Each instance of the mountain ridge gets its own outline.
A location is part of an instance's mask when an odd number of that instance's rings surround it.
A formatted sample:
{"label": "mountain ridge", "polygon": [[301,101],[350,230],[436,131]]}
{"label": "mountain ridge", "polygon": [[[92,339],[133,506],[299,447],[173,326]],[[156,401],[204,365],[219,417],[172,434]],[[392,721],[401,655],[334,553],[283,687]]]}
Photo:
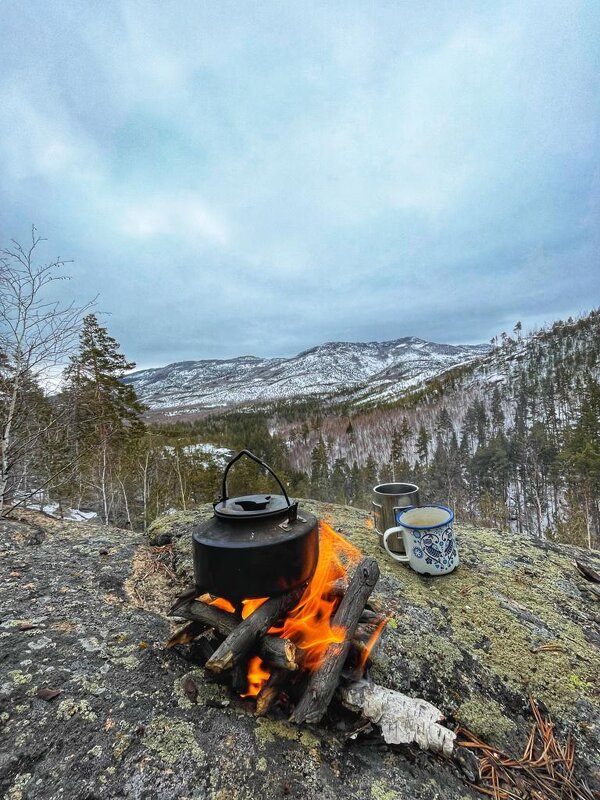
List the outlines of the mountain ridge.
{"label": "mountain ridge", "polygon": [[370,396],[375,391],[398,394],[457,365],[467,363],[489,352],[490,347],[484,344],[454,345],[427,341],[413,336],[381,342],[326,342],[304,350],[292,357],[262,357],[247,355],[225,359],[188,360],[134,372],[124,378],[125,382],[133,385],[140,399],[152,410],[171,410],[186,413],[209,408],[221,408],[305,397],[326,397],[345,390],[361,393],[368,384]]}

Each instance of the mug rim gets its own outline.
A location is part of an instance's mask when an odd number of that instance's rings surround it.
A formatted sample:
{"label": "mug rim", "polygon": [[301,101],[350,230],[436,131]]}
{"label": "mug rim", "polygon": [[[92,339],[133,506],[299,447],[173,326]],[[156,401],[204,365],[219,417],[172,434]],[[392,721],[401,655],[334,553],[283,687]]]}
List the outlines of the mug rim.
{"label": "mug rim", "polygon": [[[393,481],[391,482],[382,483],[373,487],[373,492],[379,495],[390,497],[409,495],[419,491],[419,488],[416,484],[402,481]],[[392,492],[380,491],[384,487],[393,487],[408,487],[405,489]]]}
{"label": "mug rim", "polygon": [[[453,522],[454,518],[454,514],[453,510],[446,506],[437,504],[428,504],[422,506],[414,507],[409,509],[405,509],[398,514],[397,520],[397,524],[408,530],[426,530],[433,529],[447,525]],[[425,509],[428,508],[437,508],[445,510],[450,514],[449,519],[433,525],[413,525],[402,523],[402,516],[411,511],[418,509]]]}

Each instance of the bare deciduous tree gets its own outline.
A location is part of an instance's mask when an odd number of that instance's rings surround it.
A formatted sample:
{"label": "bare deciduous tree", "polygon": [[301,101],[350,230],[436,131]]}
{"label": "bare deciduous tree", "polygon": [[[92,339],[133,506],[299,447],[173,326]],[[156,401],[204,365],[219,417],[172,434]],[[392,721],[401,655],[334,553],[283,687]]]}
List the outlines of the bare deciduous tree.
{"label": "bare deciduous tree", "polygon": [[[32,226],[31,241],[25,246],[13,240],[8,248],[0,250],[0,351],[1,355],[0,372],[0,516],[19,503],[19,498],[9,498],[12,487],[18,483],[14,478],[14,471],[21,455],[24,445],[15,434],[24,387],[28,380],[37,380],[45,371],[64,362],[76,340],[83,314],[94,302],[89,303],[82,307],[52,299],[50,287],[58,281],[69,280],[63,271],[67,261],[59,257],[47,263],[36,263],[37,248],[43,240]],[[53,416],[44,426],[45,431],[58,421]]]}

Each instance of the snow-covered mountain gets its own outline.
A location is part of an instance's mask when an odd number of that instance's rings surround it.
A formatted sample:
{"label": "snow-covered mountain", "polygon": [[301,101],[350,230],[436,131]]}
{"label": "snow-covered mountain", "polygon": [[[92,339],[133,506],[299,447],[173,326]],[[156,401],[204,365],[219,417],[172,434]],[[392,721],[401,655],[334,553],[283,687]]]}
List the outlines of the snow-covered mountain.
{"label": "snow-covered mountain", "polygon": [[348,393],[357,400],[381,398],[390,399],[455,365],[468,362],[487,353],[488,345],[448,345],[429,342],[412,336],[392,341],[363,343],[331,342],[310,349],[290,358],[262,358],[247,356],[223,360],[186,361],[131,373],[124,381],[133,385],[140,399],[153,410],[174,410],[179,413],[198,411],[202,409],[262,403],[285,399]]}

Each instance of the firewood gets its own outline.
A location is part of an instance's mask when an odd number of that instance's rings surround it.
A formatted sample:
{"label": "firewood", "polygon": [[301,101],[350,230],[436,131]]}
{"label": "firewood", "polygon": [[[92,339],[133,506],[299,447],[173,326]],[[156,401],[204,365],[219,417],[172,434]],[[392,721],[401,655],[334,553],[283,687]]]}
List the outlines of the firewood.
{"label": "firewood", "polygon": [[328,585],[326,590],[326,594],[333,597],[342,597],[346,592],[348,588],[348,581],[344,578],[339,578]]}
{"label": "firewood", "polygon": [[338,688],[337,695],[345,707],[361,714],[380,726],[384,740],[389,744],[395,744],[415,742],[422,748],[432,750],[451,757],[454,753],[456,736],[454,732],[439,724],[444,718],[441,711],[425,700],[410,697],[400,693],[363,680]]}
{"label": "firewood", "polygon": [[379,599],[375,597],[370,597],[368,603],[366,604],[366,608],[380,614],[385,614],[386,610],[383,602]]}
{"label": "firewood", "polygon": [[369,610],[370,609],[365,608],[361,614],[360,623],[379,624],[385,616],[384,614]]}
{"label": "firewood", "polygon": [[168,613],[171,615],[181,606],[197,597],[199,592],[198,587],[194,586],[188,587],[181,595],[177,597],[170,609]]}
{"label": "firewood", "polygon": [[197,621],[192,621],[176,631],[166,643],[165,648],[170,649],[179,644],[189,644],[201,634],[206,628],[207,626]]}
{"label": "firewood", "polygon": [[356,642],[365,642],[370,638],[374,631],[380,623],[384,622],[388,618],[378,616],[377,621],[365,623],[361,622],[357,624],[353,639],[353,644]]}
{"label": "firewood", "polygon": [[[176,616],[203,623],[214,628],[224,636],[229,636],[242,622],[240,617],[232,613],[196,600],[185,604],[177,609]],[[300,663],[300,657],[295,645],[290,639],[283,639],[273,635],[264,635],[258,640],[257,647],[258,653],[269,666],[291,671],[298,670]]]}
{"label": "firewood", "polygon": [[345,631],[344,642],[330,644],[325,653],[321,666],[311,674],[307,687],[290,719],[298,723],[317,723],[326,711],[337,687],[359,618],[372,591],[379,577],[379,568],[375,558],[365,558],[358,565],[338,609],[332,619],[331,627],[342,627]]}
{"label": "firewood", "polygon": [[254,644],[261,639],[269,628],[283,618],[299,600],[305,587],[303,586],[288,593],[275,597],[270,598],[245,619],[241,621],[218,648],[205,665],[207,669],[219,673],[230,668],[247,654]]}
{"label": "firewood", "polygon": [[242,619],[235,614],[197,600],[193,600],[187,602],[179,607],[173,614],[175,616],[203,623],[214,628],[221,634],[226,635],[232,632]]}
{"label": "firewood", "polygon": [[274,669],[257,696],[256,701],[255,712],[257,716],[265,716],[279,695],[281,687],[285,682],[287,678],[287,671],[279,669]]}
{"label": "firewood", "polygon": [[248,669],[248,658],[244,658],[234,664],[231,673],[231,686],[234,692],[241,695],[246,693],[248,690],[248,679],[247,675]]}

